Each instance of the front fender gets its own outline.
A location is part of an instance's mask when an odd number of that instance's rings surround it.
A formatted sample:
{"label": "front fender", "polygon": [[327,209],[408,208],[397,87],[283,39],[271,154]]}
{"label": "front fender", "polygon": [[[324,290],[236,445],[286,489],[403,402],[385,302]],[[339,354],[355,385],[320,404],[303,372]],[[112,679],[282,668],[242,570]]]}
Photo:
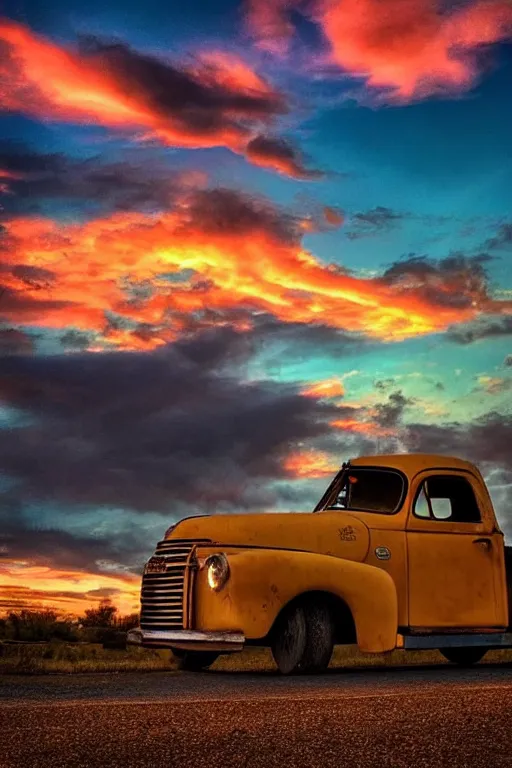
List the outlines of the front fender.
{"label": "front fender", "polygon": [[397,598],[394,582],[388,573],[373,566],[324,555],[306,552],[263,550],[243,550],[231,552],[227,549],[231,577],[221,592],[213,592],[208,585],[205,570],[200,570],[196,576],[194,605],[195,629],[209,631],[241,630],[248,639],[260,639],[268,634],[278,614],[287,603],[305,592],[320,591],[331,593],[344,601],[351,611],[356,629],[358,646],[362,651],[378,653],[395,649],[398,621]]}

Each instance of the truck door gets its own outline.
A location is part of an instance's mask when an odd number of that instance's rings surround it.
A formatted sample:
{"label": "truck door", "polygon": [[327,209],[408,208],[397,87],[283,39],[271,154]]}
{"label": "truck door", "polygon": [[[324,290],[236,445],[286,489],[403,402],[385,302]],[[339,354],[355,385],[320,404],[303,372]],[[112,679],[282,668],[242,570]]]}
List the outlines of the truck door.
{"label": "truck door", "polygon": [[409,626],[414,629],[459,628],[488,628],[501,626],[503,622],[503,610],[497,577],[503,544],[501,534],[491,528],[491,522],[483,520],[478,502],[478,485],[469,473],[441,471],[422,473],[415,485],[415,491],[408,518],[407,533],[409,596]]}

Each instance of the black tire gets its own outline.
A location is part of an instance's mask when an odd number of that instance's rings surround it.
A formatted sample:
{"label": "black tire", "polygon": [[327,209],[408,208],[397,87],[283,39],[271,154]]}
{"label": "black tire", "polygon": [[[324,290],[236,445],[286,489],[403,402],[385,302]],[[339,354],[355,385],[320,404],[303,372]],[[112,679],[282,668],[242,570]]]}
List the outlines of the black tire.
{"label": "black tire", "polygon": [[311,603],[305,607],[306,625],[306,648],[300,663],[300,671],[305,674],[314,674],[322,672],[328,667],[334,649],[334,624],[330,609],[323,603]]}
{"label": "black tire", "polygon": [[200,671],[208,668],[214,663],[220,654],[212,651],[185,651],[176,649],[172,649],[172,651],[177,660],[178,669],[185,671]]}
{"label": "black tire", "polygon": [[450,662],[462,667],[469,667],[479,662],[484,656],[487,651],[485,648],[473,647],[455,647],[453,648],[448,648],[440,649],[440,651],[445,658]]}
{"label": "black tire", "polygon": [[280,672],[285,675],[296,674],[319,673],[327,668],[332,654],[334,642],[334,629],[331,615],[327,607],[322,603],[308,602],[296,602],[285,609],[279,618],[273,632],[273,637],[271,647],[273,656]]}
{"label": "black tire", "polygon": [[274,628],[271,648],[274,659],[280,672],[284,675],[288,675],[298,671],[303,656],[306,648],[306,619],[303,607],[298,602],[284,609]]}

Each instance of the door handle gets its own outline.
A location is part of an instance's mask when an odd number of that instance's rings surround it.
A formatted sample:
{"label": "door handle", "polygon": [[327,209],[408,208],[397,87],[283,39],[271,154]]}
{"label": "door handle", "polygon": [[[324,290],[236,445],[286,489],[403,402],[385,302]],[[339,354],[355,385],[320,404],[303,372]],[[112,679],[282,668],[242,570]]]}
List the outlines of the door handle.
{"label": "door handle", "polygon": [[481,537],[483,538],[478,538],[473,540],[474,545],[475,544],[481,544],[486,550],[490,550],[492,546],[492,542],[489,538],[485,538]]}

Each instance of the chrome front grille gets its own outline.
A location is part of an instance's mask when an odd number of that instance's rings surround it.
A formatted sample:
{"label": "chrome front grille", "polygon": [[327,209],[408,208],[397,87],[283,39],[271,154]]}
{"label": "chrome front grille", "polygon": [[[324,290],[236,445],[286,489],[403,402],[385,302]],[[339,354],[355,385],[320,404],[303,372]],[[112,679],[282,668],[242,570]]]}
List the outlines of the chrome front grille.
{"label": "chrome front grille", "polygon": [[185,595],[186,571],[191,565],[191,554],[196,545],[208,542],[172,539],[168,539],[158,543],[154,557],[165,557],[165,571],[153,573],[144,573],[142,580],[141,597],[141,615],[140,624],[142,629],[160,630],[174,628],[182,628],[186,626],[187,595]]}

